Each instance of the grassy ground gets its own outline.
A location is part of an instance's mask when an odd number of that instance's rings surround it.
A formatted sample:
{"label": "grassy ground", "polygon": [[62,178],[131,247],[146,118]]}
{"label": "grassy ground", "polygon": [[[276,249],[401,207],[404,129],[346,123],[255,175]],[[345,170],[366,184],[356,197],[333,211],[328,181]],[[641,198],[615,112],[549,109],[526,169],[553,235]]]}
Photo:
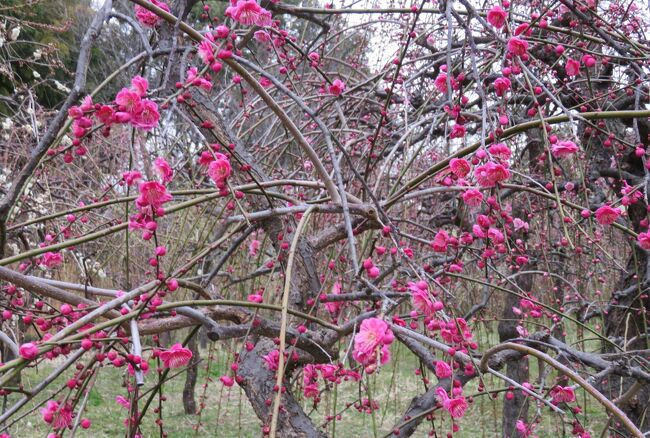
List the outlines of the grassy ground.
{"label": "grassy ground", "polygon": [[[260,437],[260,421],[256,418],[243,393],[236,385],[232,388],[224,388],[218,379],[223,374],[230,356],[223,351],[216,351],[208,373],[206,369],[207,362],[202,363],[197,389],[197,402],[204,389],[202,385],[207,384],[205,406],[200,419],[196,417],[183,414],[182,395],[184,379],[183,373],[164,385],[168,399],[163,404],[164,429],[170,438],[209,437]],[[371,396],[382,406],[374,415],[362,414],[351,408],[342,414],[342,419],[327,428],[328,436],[363,438],[387,435],[394,426],[396,421],[408,406],[413,396],[423,391],[422,380],[414,374],[417,364],[408,352],[395,348],[392,363],[370,378]],[[92,427],[87,431],[78,429],[75,437],[120,437],[125,435],[124,421],[127,415],[126,409],[114,402],[117,395],[127,396],[122,371],[109,366],[102,368],[94,388],[89,392],[86,409],[82,416],[92,420]],[[500,425],[502,393],[495,400],[485,396],[478,396],[468,410],[465,418],[459,422],[460,430],[456,437],[492,437],[501,435]],[[313,410],[308,400],[303,404],[318,424],[323,424],[324,416],[344,409],[346,403],[354,403],[360,395],[359,383],[345,382],[333,393],[326,394],[317,410]],[[37,410],[11,427],[12,438],[46,437],[49,431]],[[585,412],[580,417],[598,437],[606,421],[598,405],[578,391],[579,401]],[[570,433],[570,425],[564,424],[560,416],[550,413],[548,408],[539,408],[544,418],[538,429],[538,436],[563,436]],[[36,369],[26,370],[22,378],[26,388],[31,387],[50,371],[52,365],[43,365]],[[44,399],[61,397],[52,394],[62,387],[69,375],[65,374],[50,387],[46,395],[37,397],[36,401],[27,405],[20,413],[26,413]],[[144,437],[159,436],[159,428],[153,423],[157,417],[151,410],[143,425]],[[452,429],[447,415],[437,415],[434,422],[438,436],[444,436]],[[423,423],[415,436],[423,437],[432,430],[431,423]],[[150,373],[142,390],[146,391],[154,385],[157,378],[154,373]],[[465,395],[475,394],[478,381],[474,380],[466,386]],[[488,388],[502,388],[503,385],[487,377]],[[529,412],[535,416],[537,409],[534,405]],[[536,375],[537,365],[531,362],[531,366]],[[11,396],[9,402],[15,400],[18,396]]]}

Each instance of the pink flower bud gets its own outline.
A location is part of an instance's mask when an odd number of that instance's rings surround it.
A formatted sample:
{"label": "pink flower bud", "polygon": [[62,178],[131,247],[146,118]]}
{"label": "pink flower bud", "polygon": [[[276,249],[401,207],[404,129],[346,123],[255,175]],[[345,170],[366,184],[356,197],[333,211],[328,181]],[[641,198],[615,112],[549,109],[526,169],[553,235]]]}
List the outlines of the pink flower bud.
{"label": "pink flower bud", "polygon": [[27,360],[31,360],[35,359],[38,355],[39,351],[37,345],[31,342],[30,343],[22,344],[19,349],[19,353],[22,358]]}

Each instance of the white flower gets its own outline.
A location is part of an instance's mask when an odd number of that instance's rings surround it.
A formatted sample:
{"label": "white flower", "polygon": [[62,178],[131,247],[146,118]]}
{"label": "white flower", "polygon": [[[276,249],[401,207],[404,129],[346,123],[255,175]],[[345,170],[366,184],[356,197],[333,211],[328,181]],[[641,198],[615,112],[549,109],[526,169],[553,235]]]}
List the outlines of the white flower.
{"label": "white flower", "polygon": [[35,70],[33,70],[33,72],[32,72],[34,77],[37,79],[38,79],[42,76]]}
{"label": "white flower", "polygon": [[5,118],[1,126],[3,130],[11,130],[14,125],[13,121],[9,118]]}
{"label": "white flower", "polygon": [[65,93],[69,93],[71,90],[63,84],[57,80],[54,80],[55,87],[60,91]]}
{"label": "white flower", "polygon": [[40,60],[42,56],[42,50],[40,49],[38,49],[33,52],[33,56],[35,60]]}
{"label": "white flower", "polygon": [[20,35],[21,27],[19,26],[15,26],[10,32],[8,36],[9,36],[9,41],[15,41],[17,40],[19,35]]}
{"label": "white flower", "polygon": [[12,254],[17,254],[20,252],[19,248],[17,244],[12,242],[8,246],[11,251]]}

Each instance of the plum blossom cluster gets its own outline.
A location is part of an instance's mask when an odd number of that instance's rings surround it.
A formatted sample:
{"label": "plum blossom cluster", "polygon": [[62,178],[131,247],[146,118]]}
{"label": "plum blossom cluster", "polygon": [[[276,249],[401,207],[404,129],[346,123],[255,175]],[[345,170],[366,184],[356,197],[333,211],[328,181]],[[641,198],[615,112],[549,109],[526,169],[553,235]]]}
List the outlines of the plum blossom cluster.
{"label": "plum blossom cluster", "polygon": [[[324,294],[320,296],[320,301],[324,303],[324,306],[330,315],[336,320],[343,306],[343,302],[332,301],[328,301],[328,295]],[[342,290],[341,281],[335,281],[329,294],[333,296],[340,295]]]}
{"label": "plum blossom cluster", "polygon": [[520,336],[525,337],[529,335],[528,331],[522,323],[528,318],[538,319],[546,316],[550,316],[554,321],[558,321],[557,316],[553,315],[548,315],[545,314],[541,305],[537,304],[539,302],[528,293],[529,298],[521,298],[519,301],[519,306],[513,306],[511,310],[515,315],[519,317],[519,324],[515,327]]}
{"label": "plum blossom cluster", "polygon": [[[510,178],[509,168],[512,155],[510,148],[504,143],[493,143],[488,148],[478,150],[469,162],[466,158],[451,158],[448,173],[442,176],[440,182],[444,185],[468,186],[459,196],[472,213],[483,207],[481,214],[472,214],[474,221],[470,228],[471,232],[466,231],[455,237],[445,230],[438,230],[430,244],[435,252],[445,253],[451,248],[455,249],[460,245],[471,246],[477,239],[485,244],[478,266],[483,266],[485,260],[500,254],[512,253],[512,260],[519,266],[526,264],[528,259],[524,242],[519,239],[515,241],[515,245],[508,248],[505,243],[507,238],[516,233],[528,233],[530,227],[526,220],[512,216],[509,204],[501,204],[495,195],[486,197],[483,192],[490,190]],[[450,271],[462,270],[462,265],[457,262],[450,266]],[[477,187],[472,187],[473,183],[468,179],[473,173]],[[570,148],[573,154],[574,149]]]}
{"label": "plum blossom cluster", "polygon": [[[155,13],[150,11],[144,7],[139,5],[135,5],[134,9],[136,18],[140,24],[144,26],[149,28],[153,28],[157,27],[160,23],[162,19]],[[148,0],[151,4],[167,12],[171,12],[169,6],[164,2],[157,0]]]}
{"label": "plum blossom cluster", "polygon": [[127,186],[132,186],[137,185],[139,194],[135,201],[138,212],[129,218],[129,228],[133,230],[141,230],[143,240],[150,240],[153,236],[157,228],[156,217],[161,217],[165,215],[164,204],[172,200],[173,196],[169,192],[166,185],[172,181],[174,173],[168,162],[163,158],[159,157],[154,160],[154,168],[158,177],[158,181],[143,181],[141,172],[133,170],[127,171],[122,174],[122,179]]}
{"label": "plum blossom cluster", "polygon": [[[85,97],[81,105],[71,107],[68,111],[69,117],[73,119],[72,128],[73,139],[72,144],[76,155],[83,156],[87,154],[87,148],[82,144],[82,140],[90,135],[95,130],[101,128],[101,134],[107,138],[110,134],[113,125],[129,124],[136,128],[148,131],[157,126],[160,116],[157,103],[145,97],[148,90],[148,81],[140,76],[136,76],[132,79],[130,88],[124,88],[117,93],[113,104],[107,104],[93,103],[91,96]],[[70,150],[65,149],[64,160],[67,164],[72,162],[74,158]],[[58,151],[52,148],[47,154],[54,155]]]}
{"label": "plum blossom cluster", "polygon": [[363,267],[366,271],[366,275],[367,274],[369,278],[374,279],[378,277],[379,277],[380,273],[381,273],[379,269],[374,263],[372,259],[373,258],[367,258],[363,263]]}
{"label": "plum blossom cluster", "polygon": [[[468,353],[469,350],[474,350],[478,348],[478,344],[474,341],[470,326],[464,318],[454,318],[447,321],[437,319],[433,319],[427,324],[427,328],[437,336],[439,336],[447,345],[451,346],[448,352],[449,356],[454,356],[456,352]],[[465,374],[469,376],[473,376],[475,371],[472,363],[467,363],[464,370]]]}
{"label": "plum blossom cluster", "polygon": [[[72,406],[68,401],[60,402],[50,400],[40,412],[44,422],[52,426],[53,430],[62,430],[70,426],[75,416]],[[136,368],[146,373],[150,370],[148,362],[141,357],[129,354],[122,357],[114,349],[107,353],[99,352],[95,355],[96,360],[100,363],[108,359],[113,366],[118,367],[127,366],[127,370],[130,375],[134,375]],[[192,357],[192,352],[180,344],[175,344],[171,348],[162,350],[153,349],[152,359],[159,358],[165,368],[175,369],[188,365]],[[35,358],[38,350],[34,344],[24,344],[21,348],[21,356],[28,358]],[[67,383],[68,389],[81,388],[83,381],[80,375],[81,371],[77,371]],[[85,351],[94,348],[101,350],[102,346],[99,342],[93,341],[89,338],[85,338],[80,345]],[[116,398],[117,403],[130,409],[130,401],[121,395]],[[78,424],[86,430],[91,427],[91,421],[83,417]],[[100,332],[95,335],[97,340],[105,337],[106,333]],[[127,390],[134,391],[130,385]],[[122,337],[125,333],[117,333]]]}
{"label": "plum blossom cluster", "polygon": [[[212,78],[207,72],[201,75],[200,75],[197,67],[189,67],[186,73],[186,79],[185,86],[193,86],[198,87],[206,91],[210,91],[213,86]],[[181,81],[175,85],[178,88],[182,88],[184,85]],[[177,100],[180,102],[184,101],[185,97],[181,95]]]}
{"label": "plum blossom cluster", "polygon": [[[642,190],[638,187],[630,186],[627,181],[623,181],[623,186],[620,191],[621,195],[621,205],[627,207],[635,204],[643,199],[643,194]],[[639,225],[643,226],[647,226],[648,222],[647,220]]]}
{"label": "plum blossom cluster", "polygon": [[61,403],[51,400],[47,402],[46,407],[40,410],[43,421],[53,427],[53,429],[58,430],[66,429],[72,423],[74,416],[73,410],[69,402]]}
{"label": "plum blossom cluster", "polygon": [[[597,65],[598,61],[590,54],[581,54],[582,50],[594,52],[589,42],[584,44],[576,37],[584,31],[578,21],[554,23],[562,26],[566,24],[573,30],[561,36],[572,42],[565,46],[540,36],[549,25],[548,20],[560,17],[555,13],[533,14],[531,23],[521,23],[523,5],[511,8],[509,0],[503,0],[497,5],[481,6],[481,22],[487,32],[472,42],[482,45],[481,40],[496,35],[486,51],[476,50],[472,56],[482,53],[487,57],[494,55],[494,62],[503,64],[499,67],[493,62],[480,65],[483,73],[491,69],[489,78],[471,76],[466,68],[470,60],[464,57],[457,58],[456,53],[464,54],[463,48],[457,47],[447,60],[449,65],[440,65],[444,58],[435,56],[435,73],[431,76],[425,75],[420,78],[429,92],[441,101],[448,123],[444,131],[449,146],[454,150],[476,140],[477,132],[476,92],[470,87],[484,87],[479,108],[483,110],[484,122],[490,131],[483,147],[477,148],[475,153],[462,156],[464,149],[449,160],[448,168],[436,175],[434,184],[440,184],[445,192],[456,193],[444,198],[443,202],[453,203],[458,213],[452,220],[427,227],[423,237],[409,234],[418,223],[411,219],[422,211],[411,213],[407,207],[403,209],[405,217],[395,219],[394,225],[366,229],[354,226],[353,233],[373,233],[373,239],[359,240],[358,247],[363,250],[361,274],[374,281],[378,288],[392,287],[391,297],[398,296],[400,307],[391,309],[405,314],[386,314],[391,306],[382,307],[380,300],[374,300],[377,294],[354,301],[349,297],[360,296],[355,293],[343,293],[346,276],[350,274],[348,261],[343,253],[331,251],[332,260],[317,260],[313,267],[322,284],[332,284],[330,291],[318,297],[322,307],[318,309],[337,324],[347,322],[361,311],[374,311],[373,316],[362,321],[353,337],[352,356],[360,366],[349,370],[341,363],[301,364],[303,375],[295,382],[304,397],[317,406],[323,392],[345,381],[359,382],[363,373],[374,373],[391,359],[390,345],[394,342],[393,330],[397,331],[399,326],[422,331],[428,338],[442,341],[446,347],[437,346],[445,352],[434,357],[433,364],[429,363],[439,381],[435,394],[441,414],[451,417],[455,433],[458,429],[457,421],[463,418],[472,398],[463,394],[463,380],[476,375],[475,363],[460,360],[458,353],[478,355],[478,340],[473,332],[473,319],[457,318],[453,308],[455,304],[466,305],[460,299],[455,303],[454,283],[458,277],[450,274],[467,271],[466,276],[485,277],[485,284],[505,284],[499,278],[524,267],[535,254],[533,262],[537,263],[537,254],[543,253],[558,235],[554,228],[559,222],[552,216],[559,210],[545,208],[552,200],[536,201],[532,190],[527,192],[523,182],[519,187],[507,184],[513,179],[534,181],[547,179],[546,168],[528,179],[514,152],[522,147],[518,140],[502,135],[513,121],[525,119],[526,115],[536,120],[538,114],[544,122],[549,107],[544,104],[544,99],[561,98],[568,92],[576,102],[579,98],[579,85],[569,82],[580,76],[587,76],[581,83],[596,82],[597,75],[588,76],[588,69]],[[329,106],[338,96],[355,94],[359,89],[355,74],[345,72],[344,66],[331,75],[330,62],[334,54],[326,44],[308,46],[288,32],[280,29],[279,21],[274,22],[270,11],[264,8],[260,0],[230,0],[225,15],[227,24],[208,24],[194,56],[201,67],[183,65],[180,71],[185,71],[185,76],[176,83],[176,102],[193,106],[192,95],[211,91],[224,63],[229,64],[233,56],[242,56],[243,51],[235,44],[242,35],[241,26],[251,26],[250,33],[254,35],[251,44],[268,52],[261,60],[271,62],[287,86],[295,93],[306,92],[311,85],[320,93],[313,102],[327,101]],[[116,125],[148,131],[158,124],[160,117],[158,106],[151,98],[146,79],[136,75],[129,86],[119,91],[113,102],[106,104],[95,104],[89,96],[79,105],[70,109],[69,114],[72,119],[73,147],[65,150],[64,160],[74,152],[79,156],[87,153],[82,142],[97,130],[107,136]],[[343,170],[347,169],[357,158],[366,159],[365,144],[371,144],[365,178],[381,168],[382,152],[373,153],[375,143],[398,137],[401,129],[395,121],[396,108],[408,115],[408,129],[412,129],[415,138],[420,125],[412,120],[410,107],[402,105],[400,99],[408,100],[415,96],[408,88],[410,69],[419,68],[415,65],[401,67],[401,59],[391,61],[398,69],[393,79],[386,75],[380,82],[391,82],[398,85],[391,97],[375,112],[373,103],[357,118],[349,115],[347,106],[341,106],[345,129],[334,129],[333,134],[345,137],[352,153]],[[130,194],[136,194],[135,211],[129,219],[129,229],[138,231],[145,241],[158,241],[162,235],[158,220],[170,211],[168,205],[173,199],[171,188],[184,177],[182,167],[159,156],[153,162],[153,176],[144,177],[139,170],[129,169],[121,175],[121,185]],[[159,348],[154,348],[149,359],[127,352],[129,348],[118,348],[105,352],[108,341],[124,347],[128,346],[128,330],[118,325],[114,330],[87,335],[77,343],[84,351],[93,350],[95,360],[101,365],[122,368],[131,376],[150,371],[150,359],[158,369],[179,369],[192,363],[192,351],[180,344],[175,344],[168,348],[161,348],[155,336],[154,340]],[[52,338],[51,332],[68,326],[89,313],[84,305],[61,304],[49,310],[47,302],[36,299],[32,310],[19,315],[27,325],[32,325],[43,333],[41,340],[20,345],[19,354],[23,361],[49,360],[70,353],[77,344],[65,343],[56,346],[49,342]],[[230,191],[230,184],[233,174],[231,150],[236,146],[211,144],[189,163],[192,173],[187,180],[216,187],[217,194],[224,197],[231,195],[238,199],[244,193]],[[157,281],[157,288],[143,293],[118,310],[123,316],[133,311],[140,311],[137,323],[146,323],[157,317],[165,296],[179,288],[178,281],[165,275],[161,270],[161,261],[168,254],[167,246],[156,244],[150,248],[148,264],[153,270],[145,272]],[[580,147],[581,129],[575,134],[561,134],[571,131],[562,126],[556,135],[551,135],[551,127],[545,133],[542,154],[535,159],[550,168],[549,174],[564,179],[590,152],[591,146]],[[627,214],[626,207],[644,202],[644,188],[632,186],[626,181],[620,180],[616,184],[613,192],[620,196],[618,200],[608,200],[597,208],[581,211],[584,222],[593,217],[600,226],[619,225]],[[512,312],[519,321],[513,336],[529,337],[526,327],[542,326],[541,318],[549,318],[554,323],[560,322],[559,316],[542,304],[544,296],[528,290],[506,304],[506,310]],[[241,113],[233,112],[232,126],[241,127],[243,132],[253,133],[250,137],[256,141],[259,137],[253,130],[255,118],[265,110],[256,99],[248,99],[240,76],[230,76],[241,107]],[[69,428],[75,417],[72,405],[65,400],[49,401],[41,413],[43,421],[56,430]],[[426,166],[413,157],[413,161],[407,165],[403,159],[395,159],[394,167],[380,176],[393,175],[393,171],[399,171],[396,199],[404,187],[412,192],[414,198],[419,195],[411,182],[404,186],[405,181],[419,181],[419,171]],[[256,231],[239,241],[238,245],[247,240],[251,243],[241,245],[243,257],[260,259],[268,253],[262,249],[263,242],[277,238],[281,250],[287,250],[290,244],[284,240],[284,232],[276,236],[267,235],[260,237],[261,231]],[[280,371],[280,360],[285,358],[297,363],[305,357],[290,349],[283,352],[272,346],[256,356],[260,361],[265,375]],[[549,399],[551,403],[578,413],[578,408],[568,405],[577,402],[573,387],[553,384],[549,387],[540,383],[539,393]],[[309,177],[315,166],[312,161],[304,161],[296,154],[293,170],[268,168],[270,179]],[[290,104],[277,100],[300,124],[307,140],[322,151],[316,124],[302,119],[303,114]],[[126,383],[129,398],[118,396],[115,401],[130,412],[125,425],[134,424],[140,418],[135,401],[137,393],[132,383]],[[231,363],[229,371],[218,380],[227,388],[244,382],[244,373],[240,369],[239,354],[233,353],[236,359]],[[287,184],[287,197],[310,203],[310,194],[322,191],[310,182],[304,186]],[[161,24],[161,17],[138,4],[135,8],[135,16],[143,26],[154,29]],[[53,269],[63,264],[63,253],[49,251],[30,262],[48,269]],[[259,280],[254,280],[255,285],[243,293],[245,297],[249,292],[247,305],[255,307],[255,303],[263,303],[273,292],[270,286],[265,298],[265,287],[259,286]],[[650,220],[644,219],[633,229],[638,231],[637,242],[640,248],[650,251]],[[78,219],[72,214],[67,220],[69,224],[58,233],[46,233],[42,247],[56,242],[60,235],[67,238],[72,234],[71,227]],[[361,412],[371,413],[380,407],[377,401],[360,395],[354,407]],[[24,308],[24,294],[13,285],[4,289],[12,306]],[[433,142],[423,147],[423,155],[440,164],[449,154],[438,155]],[[66,384],[70,390],[83,388],[85,376],[79,368]],[[519,436],[532,436],[535,432],[535,423],[528,424],[520,420],[515,427]],[[549,218],[549,239],[538,244],[535,226],[544,225]],[[543,54],[556,58],[549,70],[544,70],[542,75],[530,74],[531,70],[538,70],[543,63]],[[558,198],[570,195],[576,185],[589,184],[581,179],[579,184],[565,182]],[[258,80],[262,87],[268,88],[278,83],[269,79],[271,73],[263,73]],[[622,145],[634,153],[637,158],[645,157],[645,148],[631,144]],[[191,121],[205,131],[215,126],[208,120],[196,122],[195,114],[190,114]],[[589,435],[576,419],[573,424],[573,434],[585,438]],[[255,145],[268,157],[274,157],[273,146]],[[169,11],[167,4],[158,0],[148,0],[151,4],[165,11]],[[504,391],[506,400],[513,400],[515,388],[511,386]],[[2,311],[4,321],[17,317],[10,309]],[[615,140],[612,133],[603,144],[603,148],[613,147]],[[237,267],[224,267],[234,277],[243,274]],[[317,306],[316,298],[310,295],[305,301],[306,307]],[[273,268],[275,260],[282,261],[282,254],[266,263],[266,268]],[[523,211],[516,203],[525,196],[528,204]],[[426,40],[431,49],[437,44],[434,36],[430,35]],[[348,189],[356,193],[359,188],[346,178]],[[370,126],[375,137],[366,136],[364,123]],[[234,209],[235,200],[224,200],[227,209]],[[243,340],[245,349],[250,353],[255,345]],[[558,92],[557,96],[547,96],[548,92],[541,89],[545,87]],[[571,228],[573,217],[559,217]],[[198,179],[192,165],[198,162],[201,168]],[[406,59],[420,60],[406,51],[411,47],[405,47]],[[337,241],[336,245],[354,245],[354,241]],[[555,186],[554,182],[544,185],[549,194]],[[559,81],[542,84],[541,79],[547,77]],[[418,38],[419,27],[414,25],[412,38]],[[304,334],[308,328],[299,324],[296,331]],[[269,276],[283,275],[281,271],[271,269]],[[316,70],[329,74],[327,78],[316,75]],[[545,269],[540,265],[531,266],[531,271]],[[623,153],[612,159],[612,169]],[[177,313],[171,311],[164,316],[172,319]],[[532,389],[533,385],[523,381],[522,387]],[[211,21],[217,22],[224,17],[207,17]],[[596,236],[604,235],[601,228],[596,227]],[[479,18],[471,14],[464,17],[470,20]],[[535,252],[527,252],[527,246],[534,246]],[[552,111],[559,112],[558,106],[551,105]],[[381,92],[371,98],[382,99]],[[486,308],[478,311],[487,313],[493,310]],[[568,6],[558,6],[558,10],[564,11]],[[291,390],[288,386],[274,391]],[[299,54],[301,47],[311,47]],[[376,190],[378,197],[386,191]],[[292,217],[300,220],[301,212]],[[571,111],[579,106],[571,103]],[[585,112],[594,109],[585,105]],[[376,119],[381,122],[375,131]],[[210,6],[204,5],[204,11],[208,12]],[[602,131],[608,130],[608,126],[603,124]],[[238,170],[247,171],[243,164]],[[354,209],[350,214],[357,215],[358,211]],[[508,197],[500,189],[507,189]],[[206,253],[204,261],[212,256]],[[327,416],[327,422],[336,416]],[[287,228],[288,235],[295,231]],[[388,257],[394,265],[389,267]],[[255,325],[260,321],[256,319],[251,324]],[[418,183],[419,189],[427,189]],[[179,205],[171,211],[184,207]],[[92,323],[83,328],[94,327]],[[587,6],[594,3],[586,0]],[[349,65],[356,66],[351,59]],[[591,241],[586,237],[580,241]],[[162,413],[160,417],[162,435]],[[297,204],[289,201],[288,206]],[[424,384],[430,383],[423,377]],[[326,272],[319,272],[321,266]],[[483,391],[482,382],[479,391]]]}
{"label": "plum blossom cluster", "polygon": [[229,28],[224,25],[220,25],[212,32],[206,33],[203,40],[199,43],[197,51],[200,59],[206,65],[215,73],[219,73],[223,67],[221,61],[232,57],[232,51],[234,47],[231,40],[229,40],[231,32]]}
{"label": "plum blossom cluster", "polygon": [[[568,405],[576,402],[576,397],[574,389],[569,386],[564,386],[557,384],[552,387],[548,393],[550,397],[550,403],[557,406],[564,404]],[[520,437],[525,438],[536,438],[535,431],[539,420],[529,423],[519,419],[516,423],[516,429]],[[584,428],[578,419],[573,419],[571,434],[580,438],[591,438],[591,434]],[[506,393],[506,399],[511,400],[514,398],[513,388],[512,385]],[[527,382],[523,382],[522,386],[530,391],[535,391],[535,387]],[[581,408],[577,406],[571,406],[572,414],[577,414],[581,412]],[[530,397],[530,394],[523,390],[522,393],[525,397]],[[569,406],[563,406],[564,409]]]}
{"label": "plum blossom cluster", "polygon": [[[57,243],[61,238],[68,239],[73,236],[73,226],[79,218],[79,223],[88,223],[88,217],[84,215],[78,218],[74,214],[67,214],[65,220],[66,225],[60,227],[58,233],[48,233],[43,237],[43,241],[38,244],[39,248],[46,248]],[[59,251],[47,251],[40,257],[35,258],[32,263],[34,265],[46,270],[51,270],[60,267],[64,262],[64,254]],[[26,270],[30,265],[30,263],[24,262],[19,265],[19,270],[22,271]],[[84,202],[80,202],[80,207],[84,206]]]}
{"label": "plum blossom cluster", "polygon": [[361,379],[361,375],[356,371],[347,369],[341,364],[308,364],[303,369],[303,393],[305,397],[313,399],[315,404],[319,404],[320,398],[319,375],[324,382],[328,382],[332,384],[340,384],[344,381],[352,381],[357,382]]}
{"label": "plum blossom cluster", "polygon": [[168,192],[166,187],[162,184],[156,181],[143,181],[138,185],[139,195],[136,201],[136,206],[140,212],[130,218],[129,225],[130,229],[139,229],[143,231],[142,236],[143,240],[150,240],[157,228],[157,224],[155,220],[155,216],[162,217],[165,213],[163,205],[173,199],[172,195]]}
{"label": "plum blossom cluster", "polygon": [[[510,154],[509,150],[504,144],[500,143],[501,144],[492,145],[490,151],[494,156],[499,157],[499,161],[488,161],[484,164],[477,166],[474,170],[475,179],[479,186],[486,188],[490,188],[495,186],[499,183],[505,181],[510,178],[510,174],[507,161],[502,158],[506,150],[508,151],[507,157],[509,158]],[[480,160],[485,157],[484,151],[478,151],[477,155]]]}
{"label": "plum blossom cluster", "polygon": [[425,315],[425,323],[444,307],[443,303],[435,298],[438,295],[437,290],[430,294],[428,283],[424,281],[408,282],[408,288],[411,292],[411,302],[415,312],[411,316],[416,318],[420,315]]}
{"label": "plum blossom cluster", "polygon": [[[208,176],[220,191],[222,196],[226,196],[229,192],[227,182],[232,173],[232,167],[228,156],[220,152],[221,148],[220,144],[212,144],[209,148],[201,153],[197,163],[205,169]],[[253,246],[252,253],[256,253],[257,249],[255,247],[259,248],[259,241]],[[242,196],[236,193],[235,196]]]}
{"label": "plum blossom cluster", "polygon": [[[113,350],[106,353],[102,352],[103,345],[100,341],[108,335],[101,331],[83,339],[80,344],[82,349],[87,351],[96,348],[98,351],[94,357],[100,364],[108,359],[109,363],[117,368],[127,366],[128,374],[133,375],[136,368],[146,373],[149,369],[149,363],[139,356],[131,354],[123,354]],[[40,411],[42,420],[49,425],[56,431],[61,431],[71,426],[75,416],[72,405],[69,401],[58,401],[50,400]],[[163,351],[154,349],[152,358],[159,357],[165,368],[178,368],[188,364],[192,356],[191,351],[177,344]],[[27,343],[20,347],[20,356],[28,361],[38,358],[39,350],[35,343]],[[66,385],[70,390],[83,387],[84,378],[82,376],[83,369],[78,369],[71,378],[67,381]],[[53,359],[59,354],[70,354],[70,346],[65,350],[58,346],[44,354],[46,358]],[[84,429],[91,428],[91,421],[83,417],[78,424]],[[61,314],[74,318],[74,313],[63,306],[70,306],[65,303],[60,310]],[[118,396],[118,402],[128,407],[130,403],[126,398]],[[53,336],[47,332],[42,339],[46,342]],[[121,337],[125,337],[125,333],[120,329],[116,334]],[[129,391],[134,390],[129,385]]]}
{"label": "plum blossom cluster", "polygon": [[[494,143],[486,149],[479,149],[472,158],[471,162],[464,158],[452,158],[449,163],[449,173],[441,180],[442,184],[449,185],[469,186],[461,195],[463,202],[472,209],[476,209],[482,204],[485,198],[480,189],[490,189],[511,178],[509,169],[512,153],[509,147],[504,143]],[[475,188],[471,187],[471,180],[467,179],[473,174],[475,182],[480,188]],[[492,200],[491,205],[496,204]]]}
{"label": "plum blossom cluster", "polygon": [[[271,371],[277,371],[279,368],[280,350],[274,349],[267,354],[263,356],[263,359],[267,368]],[[284,353],[285,360],[289,359],[292,360],[298,360],[298,354],[294,351],[290,357],[289,354],[286,350]]]}
{"label": "plum blossom cluster", "polygon": [[[138,209],[146,215],[151,216],[155,215],[160,216],[164,215],[163,205],[173,199],[172,195],[169,193],[164,185],[156,181],[148,181],[142,182],[138,185],[139,195],[135,202]],[[133,228],[137,228],[137,226],[132,224]],[[154,227],[149,231],[155,231]]]}

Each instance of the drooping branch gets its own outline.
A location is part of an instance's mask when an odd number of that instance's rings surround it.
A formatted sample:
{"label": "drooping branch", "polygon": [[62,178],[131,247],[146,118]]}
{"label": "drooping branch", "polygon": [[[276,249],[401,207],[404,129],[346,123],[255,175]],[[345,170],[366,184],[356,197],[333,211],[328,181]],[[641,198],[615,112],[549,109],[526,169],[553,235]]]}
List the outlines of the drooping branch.
{"label": "drooping branch", "polygon": [[604,408],[618,419],[632,435],[638,438],[643,438],[644,434],[631,421],[620,409],[618,406],[608,399],[579,375],[568,367],[542,352],[533,348],[523,345],[510,342],[497,345],[486,351],[481,360],[480,365],[481,372],[487,372],[490,368],[489,363],[489,359],[497,353],[506,350],[515,350],[521,353],[534,356],[542,360],[554,368],[566,375],[574,381],[597,400]]}

